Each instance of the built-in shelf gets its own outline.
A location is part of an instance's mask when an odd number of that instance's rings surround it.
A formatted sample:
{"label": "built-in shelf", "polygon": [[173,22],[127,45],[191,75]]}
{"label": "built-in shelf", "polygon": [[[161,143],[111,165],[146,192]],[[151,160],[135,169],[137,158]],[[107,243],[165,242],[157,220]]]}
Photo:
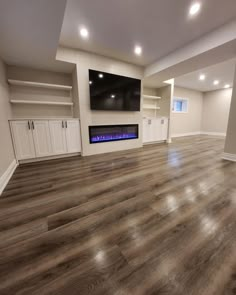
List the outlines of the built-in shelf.
{"label": "built-in shelf", "polygon": [[143,105],[144,110],[145,109],[149,109],[158,110],[160,109],[160,107],[153,105]]}
{"label": "built-in shelf", "polygon": [[36,101],[30,100],[11,100],[9,101],[13,104],[31,104],[46,105],[50,105],[67,106],[73,106],[73,103],[71,102],[63,102],[47,101],[38,101],[34,100]]}
{"label": "built-in shelf", "polygon": [[11,85],[34,87],[45,88],[51,89],[64,90],[71,90],[72,88],[72,86],[56,84],[52,84],[36,82],[26,81],[18,80],[8,79],[8,83]]}
{"label": "built-in shelf", "polygon": [[158,96],[147,95],[143,95],[144,98],[149,99],[158,100],[162,98]]}

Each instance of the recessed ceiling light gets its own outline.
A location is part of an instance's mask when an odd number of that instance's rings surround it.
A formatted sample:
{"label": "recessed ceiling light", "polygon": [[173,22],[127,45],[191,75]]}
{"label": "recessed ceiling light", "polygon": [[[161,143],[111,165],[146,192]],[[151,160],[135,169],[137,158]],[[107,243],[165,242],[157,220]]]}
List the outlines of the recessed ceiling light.
{"label": "recessed ceiling light", "polygon": [[93,82],[91,81],[89,81],[90,86]]}
{"label": "recessed ceiling light", "polygon": [[229,84],[225,84],[224,88],[230,88],[230,85]]}
{"label": "recessed ceiling light", "polygon": [[219,83],[219,80],[214,80],[213,84],[216,85],[220,84]]}
{"label": "recessed ceiling light", "polygon": [[111,98],[115,98],[115,95],[113,94],[112,93]]}
{"label": "recessed ceiling light", "polygon": [[83,26],[80,30],[80,34],[82,38],[87,39],[89,35],[89,34],[88,30],[84,27]]}
{"label": "recessed ceiling light", "polygon": [[201,5],[199,2],[194,3],[190,8],[189,11],[189,15],[191,16],[195,15],[200,11]]}
{"label": "recessed ceiling light", "polygon": [[135,46],[134,51],[135,54],[140,56],[142,53],[142,47],[140,46]]}
{"label": "recessed ceiling light", "polygon": [[101,73],[97,76],[99,76],[99,78],[103,78],[105,76]]}
{"label": "recessed ceiling light", "polygon": [[199,77],[199,80],[205,80],[205,77],[207,77],[203,74],[202,73]]}

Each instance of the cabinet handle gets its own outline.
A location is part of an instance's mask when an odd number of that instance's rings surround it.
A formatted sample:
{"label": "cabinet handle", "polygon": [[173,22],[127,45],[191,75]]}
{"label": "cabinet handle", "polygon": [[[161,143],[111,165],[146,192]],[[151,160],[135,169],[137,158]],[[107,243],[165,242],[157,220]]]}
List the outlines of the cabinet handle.
{"label": "cabinet handle", "polygon": [[65,121],[65,125],[67,129],[67,121]]}
{"label": "cabinet handle", "polygon": [[64,128],[64,121],[62,121],[62,128]]}
{"label": "cabinet handle", "polygon": [[28,129],[30,130],[31,129],[30,126],[30,122],[28,120]]}
{"label": "cabinet handle", "polygon": [[32,123],[32,128],[34,131],[34,122],[32,121],[31,125]]}

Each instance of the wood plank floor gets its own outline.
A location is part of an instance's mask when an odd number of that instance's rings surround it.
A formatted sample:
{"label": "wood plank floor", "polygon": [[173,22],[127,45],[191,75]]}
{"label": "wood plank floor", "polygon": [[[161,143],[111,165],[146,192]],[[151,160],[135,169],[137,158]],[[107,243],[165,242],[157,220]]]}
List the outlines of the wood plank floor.
{"label": "wood plank floor", "polygon": [[139,149],[83,158],[77,157],[23,165],[17,168],[0,200],[0,294],[10,295],[15,294],[43,295],[50,294],[94,294],[129,295],[150,294],[193,295],[223,295],[236,294],[236,163],[221,160],[224,142],[222,138],[211,138],[207,136],[198,136],[177,139],[170,145],[152,145]]}

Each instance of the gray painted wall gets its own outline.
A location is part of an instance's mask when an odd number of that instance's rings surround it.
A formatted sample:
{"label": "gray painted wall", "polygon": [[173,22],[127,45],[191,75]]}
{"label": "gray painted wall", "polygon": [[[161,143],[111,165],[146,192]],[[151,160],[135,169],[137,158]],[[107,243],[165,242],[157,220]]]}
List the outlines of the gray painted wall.
{"label": "gray painted wall", "polygon": [[225,89],[207,92],[204,93],[203,100],[202,124],[201,130],[205,132],[210,132],[226,134],[227,127],[229,115],[230,106],[232,93],[232,89],[231,88],[229,89]]}
{"label": "gray painted wall", "polygon": [[12,116],[11,111],[11,107],[9,101],[9,93],[7,81],[6,76],[6,67],[2,60],[0,58],[0,139],[1,137],[0,144],[0,177],[1,177],[13,161],[15,159],[12,142],[11,138],[9,125],[8,121]]}
{"label": "gray painted wall", "polygon": [[199,132],[200,132],[201,128],[202,111],[203,99],[203,95],[201,92],[180,87],[175,86],[174,89],[174,97],[187,98],[188,100],[188,112],[186,113],[173,113],[172,111],[171,118],[171,132],[172,136],[182,135],[190,133]]}

